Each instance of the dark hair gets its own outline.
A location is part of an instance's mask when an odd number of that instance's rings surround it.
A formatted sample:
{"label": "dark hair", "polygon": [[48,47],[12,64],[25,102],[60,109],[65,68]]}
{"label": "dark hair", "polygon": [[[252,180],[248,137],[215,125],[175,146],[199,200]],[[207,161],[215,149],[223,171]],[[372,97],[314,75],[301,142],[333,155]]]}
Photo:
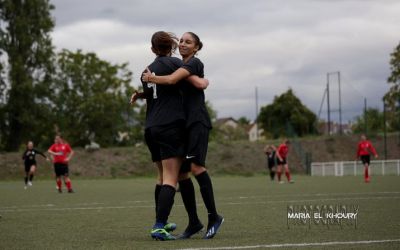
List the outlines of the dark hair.
{"label": "dark hair", "polygon": [[198,47],[198,51],[200,51],[202,49],[203,45],[203,44],[200,39],[199,36],[192,32],[185,32],[189,34],[190,34],[195,41],[195,43]]}
{"label": "dark hair", "polygon": [[159,31],[154,33],[151,39],[152,46],[154,54],[161,56],[165,56],[170,54],[174,52],[178,47],[178,38],[172,33],[163,31]]}

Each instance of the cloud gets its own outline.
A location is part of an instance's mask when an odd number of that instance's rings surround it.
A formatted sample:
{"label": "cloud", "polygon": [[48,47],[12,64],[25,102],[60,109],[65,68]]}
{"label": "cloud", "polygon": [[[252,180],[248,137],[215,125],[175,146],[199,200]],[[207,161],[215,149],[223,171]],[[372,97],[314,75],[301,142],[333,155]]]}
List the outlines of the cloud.
{"label": "cloud", "polygon": [[[271,103],[274,97],[291,88],[304,104],[317,113],[320,107],[326,84],[326,73],[340,70],[341,76],[343,112],[346,116],[344,120],[349,120],[362,112],[364,97],[372,107],[380,107],[382,95],[389,89],[385,82],[389,74],[389,55],[399,42],[398,29],[400,22],[400,3],[394,0],[382,1],[334,1],[312,0],[264,1],[260,0],[246,1],[222,0],[218,1],[182,0],[167,1],[93,0],[84,1],[72,0],[52,0],[56,7],[54,14],[57,24],[53,34],[53,39],[57,48],[79,49],[96,52],[100,57],[115,63],[129,62],[134,75],[134,86],[140,85],[138,75],[155,58],[150,49],[150,37],[157,30],[173,31],[179,36],[186,31],[193,31],[199,35],[205,46],[198,56],[205,64],[206,77],[212,82],[205,94],[221,116],[246,116],[251,119],[255,119],[255,87],[258,88],[260,106]],[[331,79],[333,108],[337,108],[338,96],[337,81]]]}

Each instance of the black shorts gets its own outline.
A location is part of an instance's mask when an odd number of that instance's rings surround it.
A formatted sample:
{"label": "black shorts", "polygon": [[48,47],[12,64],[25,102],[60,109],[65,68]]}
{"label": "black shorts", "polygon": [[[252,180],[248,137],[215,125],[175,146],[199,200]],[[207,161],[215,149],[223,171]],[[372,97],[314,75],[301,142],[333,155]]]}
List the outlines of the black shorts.
{"label": "black shorts", "polygon": [[286,158],[282,158],[282,162],[278,157],[277,159],[277,164],[280,165],[286,165],[287,163],[287,162]]}
{"label": "black shorts", "polygon": [[361,157],[360,157],[363,164],[363,165],[367,164],[369,167],[370,163],[370,155],[361,155]]}
{"label": "black shorts", "polygon": [[184,133],[184,121],[179,121],[168,125],[153,127],[149,128],[147,133],[145,133],[146,141],[152,156],[152,161],[158,161],[167,159],[175,157],[183,157],[185,151],[184,144],[185,140]]}
{"label": "black shorts", "polygon": [[181,172],[185,173],[190,171],[190,166],[192,162],[200,166],[205,166],[206,159],[208,147],[209,131],[210,129],[202,123],[198,122],[191,125],[186,131],[186,157],[185,161],[190,163],[184,163],[181,168]]}
{"label": "black shorts", "polygon": [[36,161],[28,161],[24,163],[25,167],[25,172],[30,172],[31,166],[34,165],[36,166]]}
{"label": "black shorts", "polygon": [[67,176],[69,175],[69,171],[68,164],[64,163],[54,163],[54,170],[57,178],[58,177],[63,176]]}

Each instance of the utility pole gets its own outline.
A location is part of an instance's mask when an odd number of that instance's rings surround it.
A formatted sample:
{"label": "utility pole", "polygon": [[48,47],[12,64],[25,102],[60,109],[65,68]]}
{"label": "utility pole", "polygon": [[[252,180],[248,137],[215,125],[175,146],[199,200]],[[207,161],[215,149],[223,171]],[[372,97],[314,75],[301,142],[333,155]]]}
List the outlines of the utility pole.
{"label": "utility pole", "polygon": [[340,71],[336,72],[338,73],[338,84],[339,90],[338,88],[339,94],[339,124],[340,122],[339,127],[339,132],[341,136],[343,134],[342,125],[342,114],[341,97],[341,78]]}
{"label": "utility pole", "polygon": [[386,104],[384,99],[383,102],[383,126],[384,132],[383,130],[384,134],[384,159],[387,160],[387,139],[386,122]]}
{"label": "utility pole", "polygon": [[258,130],[259,132],[258,123],[258,90],[256,85],[255,90],[255,97],[256,113],[255,123],[256,125],[256,140],[258,140]]}
{"label": "utility pole", "polygon": [[329,84],[329,72],[327,75],[327,108],[328,124],[328,135],[331,135],[331,128],[330,111],[330,101]]}
{"label": "utility pole", "polygon": [[364,124],[365,122],[364,127],[364,133],[367,137],[367,121],[368,123],[367,114],[367,98],[364,98]]}

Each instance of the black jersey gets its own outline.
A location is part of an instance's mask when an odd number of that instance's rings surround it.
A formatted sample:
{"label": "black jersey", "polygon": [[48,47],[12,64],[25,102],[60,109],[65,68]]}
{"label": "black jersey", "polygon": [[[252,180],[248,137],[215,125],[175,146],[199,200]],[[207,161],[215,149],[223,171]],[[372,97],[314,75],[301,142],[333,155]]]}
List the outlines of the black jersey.
{"label": "black jersey", "polygon": [[25,164],[32,163],[36,163],[36,155],[41,155],[46,158],[46,157],[42,152],[35,149],[26,149],[24,153],[23,154],[22,159],[24,160]]}
{"label": "black jersey", "polygon": [[[195,87],[190,83],[182,86],[183,92],[184,102],[184,106],[186,118],[186,123],[188,127],[194,123],[199,122],[203,123],[206,127],[210,128],[212,127],[210,118],[206,107],[204,91]],[[204,66],[202,62],[196,57],[191,57],[182,67],[189,71],[191,75],[196,75],[203,78],[204,76]]]}
{"label": "black jersey", "polygon": [[[185,120],[185,116],[183,108],[183,100],[181,88],[180,86],[189,84],[183,84],[180,82],[175,85],[163,85],[151,83],[146,83],[142,81],[144,91],[147,104],[146,119],[145,127],[147,128],[169,124],[181,120]],[[183,65],[181,60],[175,57],[159,56],[154,61],[149,67],[150,71],[159,76],[172,74],[176,70]]]}
{"label": "black jersey", "polygon": [[266,153],[267,156],[268,166],[270,168],[274,167],[276,164],[276,152],[274,151],[272,152]]}

